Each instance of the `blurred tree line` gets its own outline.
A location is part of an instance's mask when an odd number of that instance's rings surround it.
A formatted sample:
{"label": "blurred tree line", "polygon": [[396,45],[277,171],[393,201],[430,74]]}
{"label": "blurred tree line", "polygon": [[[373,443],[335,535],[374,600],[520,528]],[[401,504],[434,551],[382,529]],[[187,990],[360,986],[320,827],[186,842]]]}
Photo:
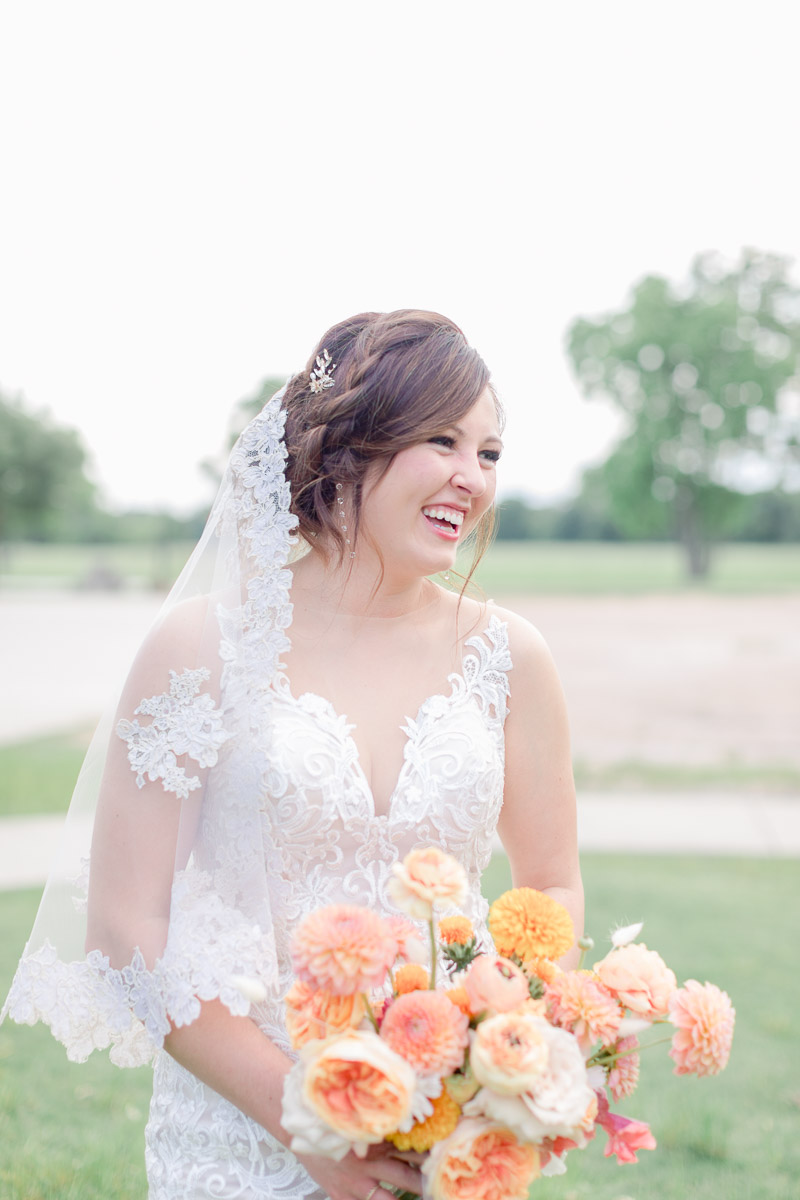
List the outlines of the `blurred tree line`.
{"label": "blurred tree line", "polygon": [[[500,539],[619,540],[624,539],[675,540],[683,547],[690,575],[706,575],[715,541],[800,541],[800,289],[791,281],[789,259],[746,249],[734,264],[711,252],[696,257],[686,280],[676,285],[659,276],[647,276],[635,286],[626,306],[597,318],[578,317],[567,331],[567,353],[586,398],[606,396],[625,413],[626,432],[603,464],[584,472],[578,497],[559,505],[540,508],[520,498],[504,500],[498,509]],[[0,397],[0,543],[17,540],[162,543],[199,537],[208,509],[183,519],[162,511],[113,514],[104,509],[86,473],[86,456],[77,432],[60,427],[16,401]],[[281,384],[268,377],[252,396],[242,399],[232,412],[230,442]],[[211,479],[219,481],[222,460],[213,458],[202,464]]]}

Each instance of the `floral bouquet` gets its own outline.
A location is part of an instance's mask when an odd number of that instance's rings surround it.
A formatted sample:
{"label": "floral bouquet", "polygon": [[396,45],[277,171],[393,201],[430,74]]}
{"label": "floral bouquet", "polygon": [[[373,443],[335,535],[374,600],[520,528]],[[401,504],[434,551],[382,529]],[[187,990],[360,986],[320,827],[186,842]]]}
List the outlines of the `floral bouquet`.
{"label": "floral bouquet", "polygon": [[[297,979],[286,998],[286,1029],[300,1056],[285,1080],[283,1122],[295,1151],[341,1158],[350,1150],[365,1156],[369,1145],[387,1140],[401,1150],[428,1151],[422,1167],[425,1195],[432,1200],[524,1200],[536,1176],[563,1173],[568,1152],[585,1147],[600,1127],[609,1136],[605,1154],[635,1163],[637,1150],[656,1147],[648,1124],[611,1112],[611,1104],[633,1093],[639,1076],[639,1035],[651,1025],[673,1025],[671,1053],[677,1074],[713,1075],[727,1064],[735,1015],[729,997],[712,984],[690,980],[682,987],[657,953],[636,941],[642,925],[616,930],[609,953],[591,969],[562,970],[556,963],[575,943],[571,919],[565,908],[546,894],[524,887],[505,892],[490,908],[489,926],[496,952],[480,953],[469,920],[455,915],[436,921],[436,905],[458,907],[466,899],[467,877],[457,862],[434,847],[413,851],[396,867],[388,890],[399,910],[427,924],[429,949],[410,920],[344,904],[323,908],[305,917],[294,934],[292,952]],[[583,952],[593,947],[589,938],[579,940]]]}

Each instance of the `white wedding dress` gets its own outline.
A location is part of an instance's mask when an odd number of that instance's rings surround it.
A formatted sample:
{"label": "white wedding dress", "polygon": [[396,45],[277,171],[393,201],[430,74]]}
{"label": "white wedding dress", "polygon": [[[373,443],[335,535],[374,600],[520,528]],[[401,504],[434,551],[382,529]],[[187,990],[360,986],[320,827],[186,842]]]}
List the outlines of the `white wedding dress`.
{"label": "white wedding dress", "polygon": [[[506,625],[494,615],[483,632],[467,640],[461,672],[449,676],[450,693],[428,697],[405,727],[406,741],[402,767],[386,813],[378,813],[346,721],[326,700],[309,693],[293,697],[286,676],[279,675],[263,699],[268,745],[253,744],[247,761],[241,749],[222,748],[220,766],[240,783],[248,774],[262,790],[259,833],[267,868],[274,935],[273,963],[280,984],[266,1003],[252,1008],[251,1015],[278,1047],[291,1054],[284,1026],[282,999],[292,982],[289,943],[294,926],[311,910],[332,903],[358,904],[386,913],[396,912],[385,893],[391,866],[415,846],[435,845],[456,857],[466,869],[470,887],[465,913],[485,940],[487,905],[480,893],[480,876],[489,860],[503,794],[504,736],[510,662]],[[146,1160],[151,1200],[266,1198],[323,1200],[324,1195],[294,1157],[258,1125],[161,1051],[156,1058],[153,1096],[146,1134]],[[226,821],[226,845],[236,845],[235,816],[221,810],[204,818],[211,830],[215,821]],[[201,849],[189,867],[219,876],[226,864],[203,860]],[[241,832],[242,860],[252,851],[252,829]],[[204,844],[214,846],[213,834]]]}

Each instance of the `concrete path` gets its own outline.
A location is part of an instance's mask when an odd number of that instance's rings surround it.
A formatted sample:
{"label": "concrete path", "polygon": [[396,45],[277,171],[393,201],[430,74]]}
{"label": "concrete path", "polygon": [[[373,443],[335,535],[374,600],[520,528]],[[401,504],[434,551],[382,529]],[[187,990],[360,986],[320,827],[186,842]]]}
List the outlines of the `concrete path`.
{"label": "concrete path", "polygon": [[[579,808],[579,842],[584,852],[639,854],[693,854],[768,857],[800,857],[800,801],[789,797],[735,797],[702,793],[653,796],[629,794],[620,797],[588,792],[581,797]],[[64,820],[59,816],[9,817],[0,821],[0,891],[42,885],[60,843]]]}

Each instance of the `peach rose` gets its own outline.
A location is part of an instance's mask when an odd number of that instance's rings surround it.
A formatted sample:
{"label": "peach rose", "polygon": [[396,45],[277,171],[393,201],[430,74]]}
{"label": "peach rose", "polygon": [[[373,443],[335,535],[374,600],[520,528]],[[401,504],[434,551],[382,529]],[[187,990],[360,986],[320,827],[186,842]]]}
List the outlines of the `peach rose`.
{"label": "peach rose", "polygon": [[480,1083],[496,1092],[506,1094],[519,1094],[531,1090],[541,1076],[548,1062],[548,1044],[542,1031],[540,1019],[526,1014],[506,1013],[489,1018],[482,1022],[473,1036],[470,1053],[470,1061],[474,1074]]}
{"label": "peach rose", "polygon": [[649,950],[644,943],[632,943],[613,949],[594,969],[601,982],[631,1011],[649,1019],[664,1018],[669,1010],[670,999],[677,986],[676,977],[657,952]]}
{"label": "peach rose", "polygon": [[357,1027],[367,1012],[363,998],[359,993],[348,996],[336,996],[322,989],[314,989],[302,981],[296,980],[286,997],[286,1026],[292,1046],[296,1049],[314,1039],[323,1039],[337,1032]]}
{"label": "peach rose", "polygon": [[297,976],[314,987],[322,988],[336,995],[348,995],[381,985],[396,957],[398,945],[389,925],[380,915],[367,908],[347,905],[331,905],[311,913],[295,928],[291,945],[292,962]]}
{"label": "peach rose", "polygon": [[422,1166],[427,1185],[425,1194],[432,1200],[527,1200],[529,1187],[538,1174],[538,1154],[533,1146],[520,1143],[510,1130],[495,1122],[479,1119],[465,1119],[458,1124],[452,1134],[435,1144]]}
{"label": "peach rose", "polygon": [[510,960],[501,956],[486,954],[475,958],[464,975],[463,986],[467,993],[473,1015],[488,1009],[495,1012],[507,1012],[516,1008],[529,998],[529,984],[524,972]]}
{"label": "peach rose", "polygon": [[387,891],[392,902],[411,917],[430,921],[435,903],[459,906],[465,902],[467,894],[467,878],[463,867],[454,858],[435,847],[412,850],[401,862],[393,865],[393,873],[387,885]]}
{"label": "peach rose", "polygon": [[351,1148],[362,1157],[370,1144],[379,1143],[389,1134],[410,1121],[415,1082],[414,1070],[380,1038],[371,1032],[352,1031],[320,1042],[310,1042],[301,1049],[299,1059],[287,1076],[284,1092],[282,1123],[292,1137],[292,1149],[297,1153],[312,1153],[340,1159]]}

